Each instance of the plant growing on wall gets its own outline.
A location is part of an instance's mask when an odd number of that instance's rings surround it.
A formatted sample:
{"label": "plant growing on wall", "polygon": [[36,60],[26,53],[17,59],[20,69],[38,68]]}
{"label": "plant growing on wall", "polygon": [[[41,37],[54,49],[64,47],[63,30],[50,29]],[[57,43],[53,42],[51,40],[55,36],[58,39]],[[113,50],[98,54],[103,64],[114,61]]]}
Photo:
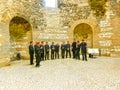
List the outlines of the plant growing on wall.
{"label": "plant growing on wall", "polygon": [[90,6],[93,12],[93,13],[96,17],[100,19],[105,15],[106,11],[106,4],[107,0],[90,0],[89,3]]}

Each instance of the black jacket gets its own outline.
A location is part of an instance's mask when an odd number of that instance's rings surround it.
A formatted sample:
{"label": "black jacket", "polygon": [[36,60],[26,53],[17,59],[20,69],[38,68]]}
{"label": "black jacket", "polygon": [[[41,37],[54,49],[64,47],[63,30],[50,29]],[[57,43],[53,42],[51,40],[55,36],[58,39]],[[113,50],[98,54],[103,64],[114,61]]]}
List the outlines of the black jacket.
{"label": "black jacket", "polygon": [[80,44],[81,48],[81,53],[87,53],[87,43],[85,42]]}
{"label": "black jacket", "polygon": [[73,42],[72,45],[72,50],[73,52],[76,48],[76,42]]}
{"label": "black jacket", "polygon": [[69,51],[70,49],[70,44],[66,44],[66,50]]}
{"label": "black jacket", "polygon": [[59,52],[59,45],[56,45],[55,48],[55,52]]}
{"label": "black jacket", "polygon": [[34,54],[34,49],[32,45],[29,45],[29,54]]}
{"label": "black jacket", "polygon": [[61,44],[61,51],[65,51],[66,49],[66,45],[65,44]]}
{"label": "black jacket", "polygon": [[51,52],[54,52],[55,50],[55,45],[51,45]]}
{"label": "black jacket", "polygon": [[44,47],[45,49],[45,53],[49,53],[49,45],[45,45]]}
{"label": "black jacket", "polygon": [[40,45],[40,52],[43,53],[44,53],[44,45]]}

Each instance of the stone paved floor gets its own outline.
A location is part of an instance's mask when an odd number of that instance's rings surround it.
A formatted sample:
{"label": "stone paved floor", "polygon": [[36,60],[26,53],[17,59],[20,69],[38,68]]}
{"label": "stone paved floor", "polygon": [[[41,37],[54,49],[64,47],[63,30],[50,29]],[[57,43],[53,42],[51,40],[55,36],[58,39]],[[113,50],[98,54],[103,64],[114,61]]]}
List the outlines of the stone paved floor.
{"label": "stone paved floor", "polygon": [[95,59],[89,59],[89,62],[76,60],[71,59],[59,60],[52,60],[41,62],[41,66],[38,68],[28,65],[29,61],[15,61],[10,63],[12,63],[11,66],[4,67],[0,68],[0,90],[120,90],[120,58],[106,57],[98,57]]}

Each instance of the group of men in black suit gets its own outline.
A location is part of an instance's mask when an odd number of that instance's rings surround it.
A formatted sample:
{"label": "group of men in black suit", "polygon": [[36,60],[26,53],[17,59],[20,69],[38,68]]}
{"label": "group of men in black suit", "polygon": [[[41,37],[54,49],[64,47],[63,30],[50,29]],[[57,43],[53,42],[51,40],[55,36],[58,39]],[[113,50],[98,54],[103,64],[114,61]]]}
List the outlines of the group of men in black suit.
{"label": "group of men in black suit", "polygon": [[76,43],[75,38],[72,44],[72,46],[73,58],[80,59],[80,51],[81,49],[82,58],[83,62],[85,59],[87,62],[87,44],[83,39],[81,43],[78,41]]}
{"label": "group of men in black suit", "polygon": [[61,49],[61,57],[63,60],[66,56],[67,59],[69,54],[69,58],[71,58],[71,47],[72,45],[73,58],[76,59],[80,59],[80,49],[82,54],[82,59],[87,61],[87,54],[86,56],[87,50],[87,43],[82,40],[81,44],[78,40],[76,43],[75,39],[72,44],[71,46],[68,40],[66,44],[65,43],[64,41],[61,45],[61,47],[57,42],[56,46],[53,41],[51,46],[50,47],[47,41],[45,45],[44,44],[43,40],[40,44],[40,42],[36,42],[36,43],[33,47],[33,43],[31,40],[29,47],[30,60],[30,64],[32,65],[34,64],[33,61],[34,57],[34,53],[35,51],[36,63],[36,67],[39,67],[40,65],[40,61],[47,60],[49,60],[50,59],[49,56],[50,51],[51,51],[51,60],[55,59],[59,59],[60,58],[59,53]]}

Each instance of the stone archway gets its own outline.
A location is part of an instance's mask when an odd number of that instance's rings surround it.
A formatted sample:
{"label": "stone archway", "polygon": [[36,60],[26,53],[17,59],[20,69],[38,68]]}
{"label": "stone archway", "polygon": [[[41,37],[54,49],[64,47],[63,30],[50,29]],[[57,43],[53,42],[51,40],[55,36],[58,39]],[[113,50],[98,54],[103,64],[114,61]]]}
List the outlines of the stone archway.
{"label": "stone archway", "polygon": [[79,40],[85,39],[87,41],[89,49],[90,48],[94,47],[93,46],[93,34],[92,29],[90,25],[86,23],[82,23],[78,24],[74,29],[73,36],[74,39],[81,41]]}
{"label": "stone archway", "polygon": [[[92,37],[90,38],[89,36],[88,40],[86,39],[85,39],[89,45],[88,45],[88,49],[89,47],[92,48],[90,47],[94,48],[98,48],[99,46],[99,39],[98,34],[100,30],[99,26],[98,28],[98,22],[97,24],[96,20],[90,19],[81,19],[83,20],[78,20],[73,22],[70,24],[70,28],[68,30],[68,35],[69,39],[68,39],[72,44],[74,37],[74,32],[76,27],[83,24],[88,25],[86,26],[91,27],[91,30],[89,30],[93,33],[91,33]],[[90,42],[89,39],[92,39]],[[81,41],[80,39],[79,41]],[[89,44],[89,43],[90,43],[91,44]]]}
{"label": "stone archway", "polygon": [[10,54],[11,60],[15,60],[20,58],[18,58],[20,54],[21,58],[22,59],[27,59],[29,58],[28,54],[29,56],[28,48],[29,42],[33,40],[32,33],[32,28],[29,22],[23,18],[18,16],[16,16],[12,18],[9,25],[10,39]]}

